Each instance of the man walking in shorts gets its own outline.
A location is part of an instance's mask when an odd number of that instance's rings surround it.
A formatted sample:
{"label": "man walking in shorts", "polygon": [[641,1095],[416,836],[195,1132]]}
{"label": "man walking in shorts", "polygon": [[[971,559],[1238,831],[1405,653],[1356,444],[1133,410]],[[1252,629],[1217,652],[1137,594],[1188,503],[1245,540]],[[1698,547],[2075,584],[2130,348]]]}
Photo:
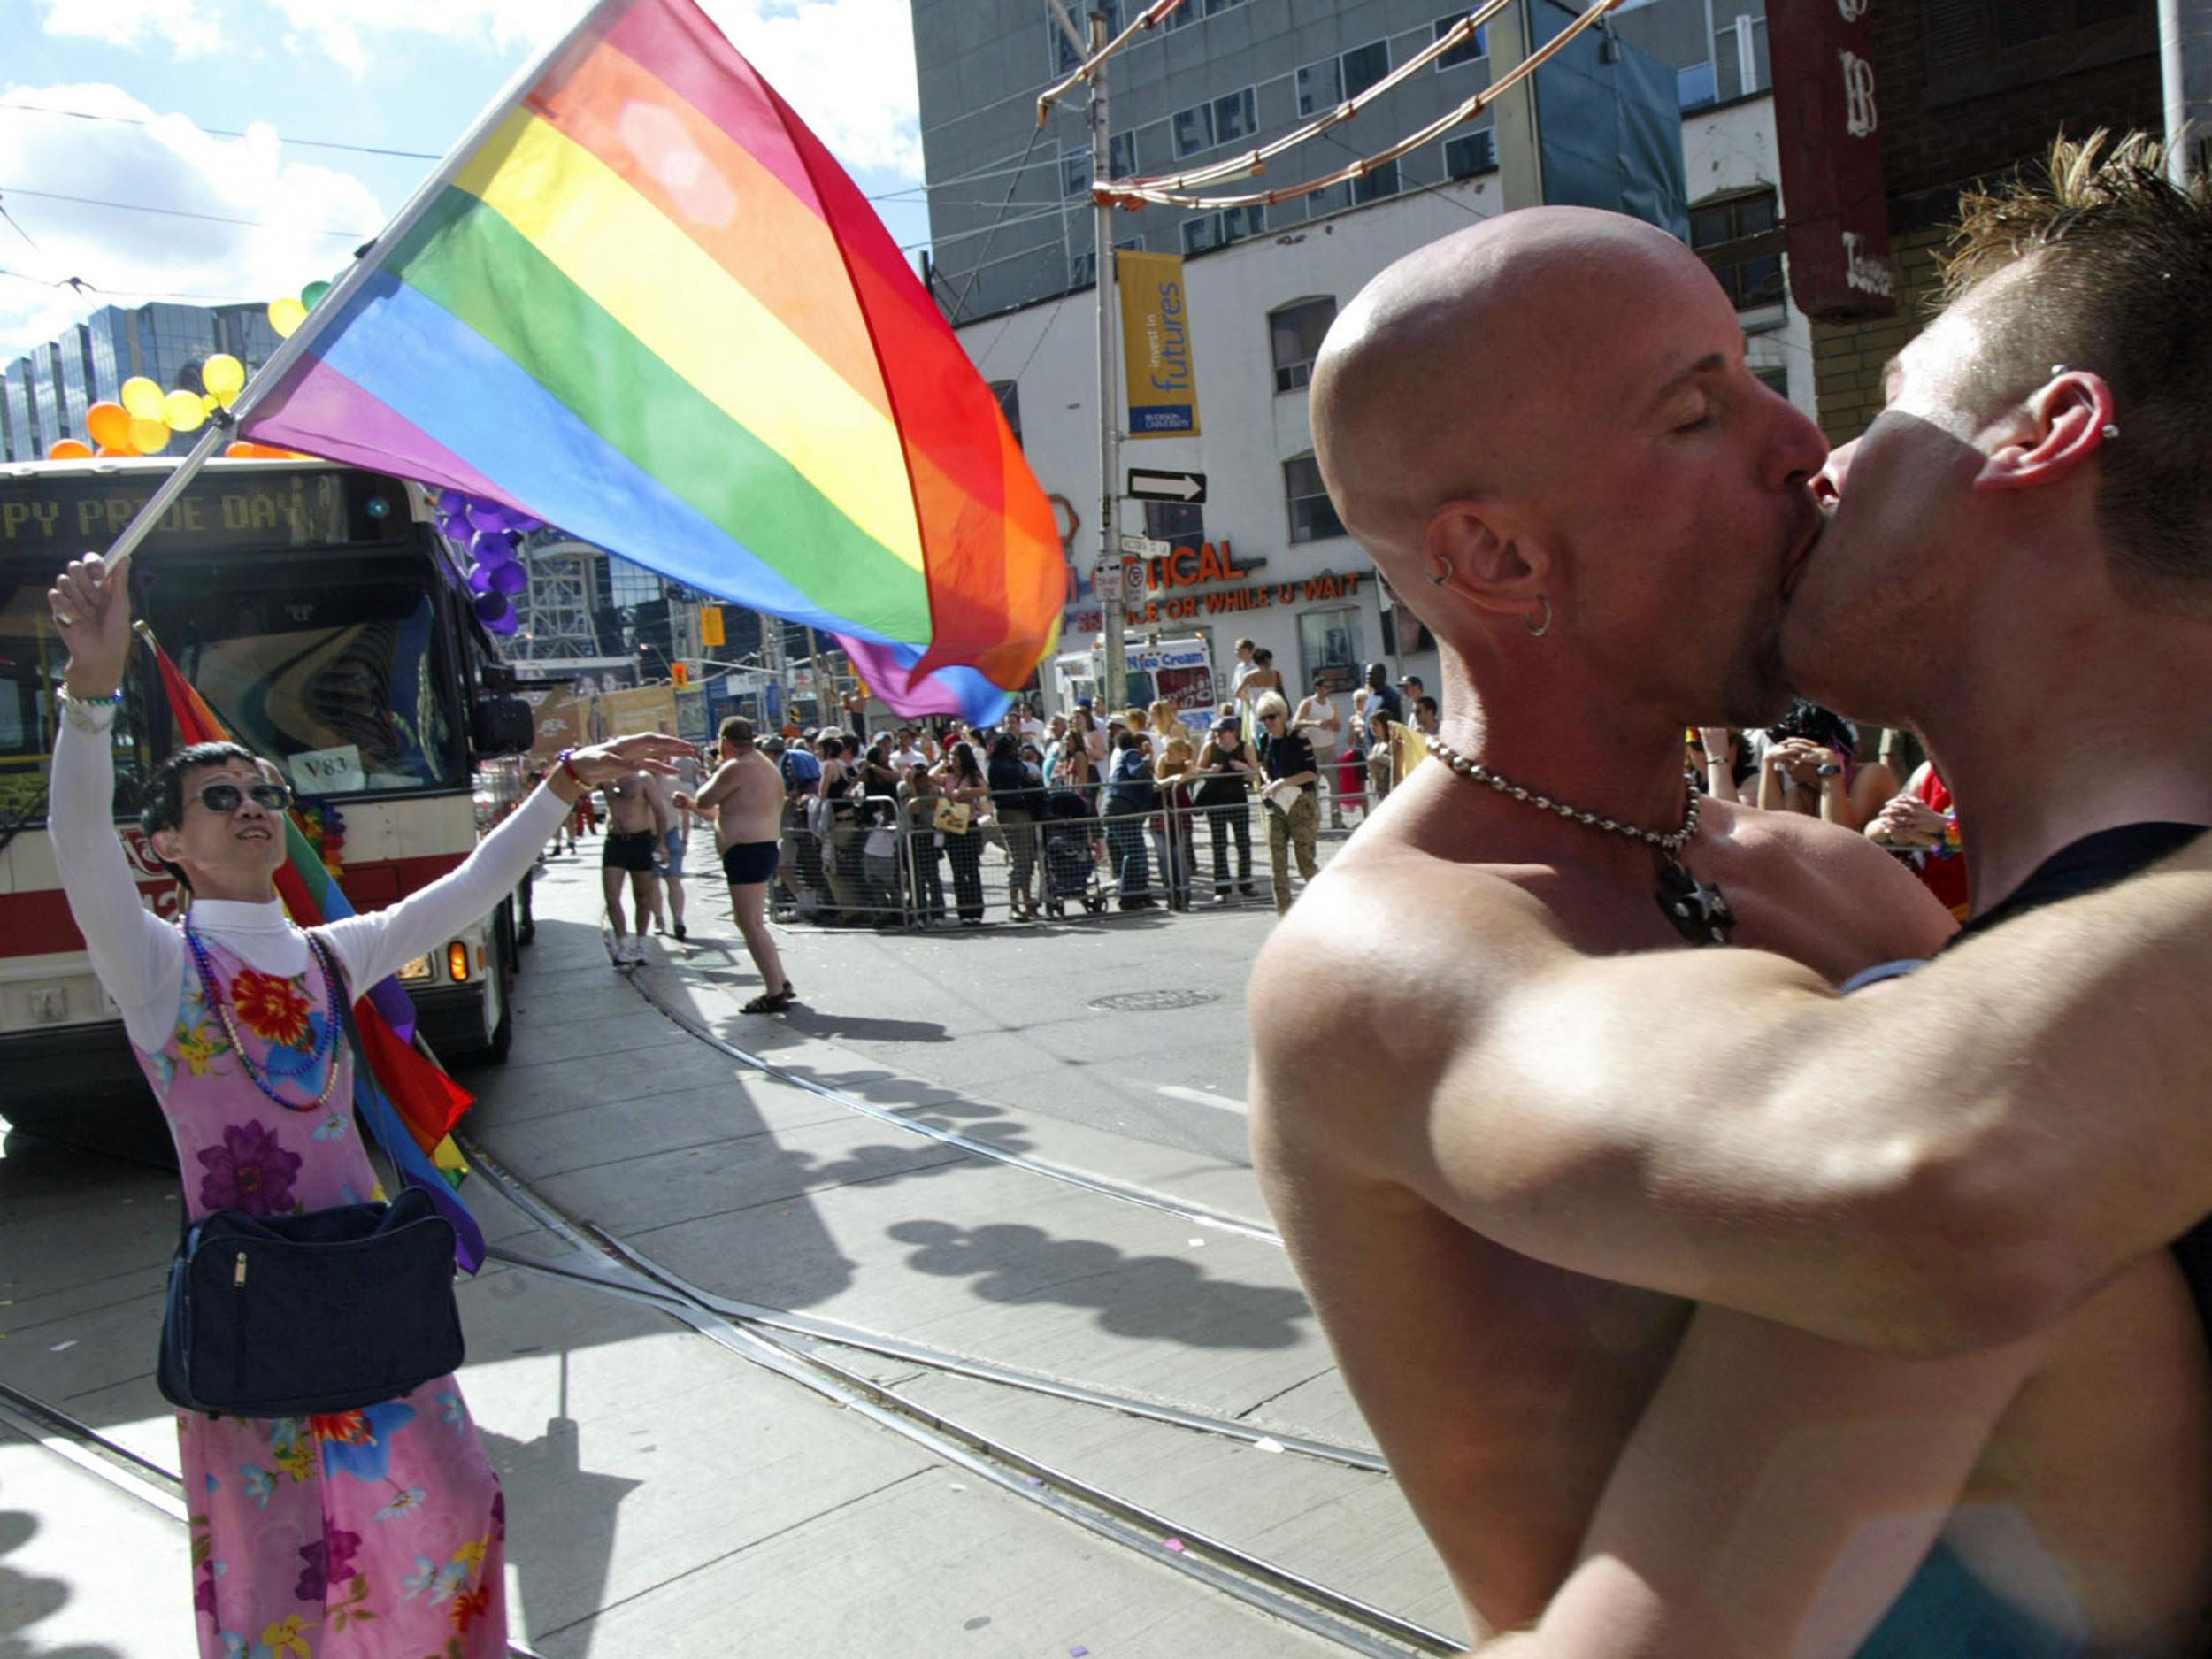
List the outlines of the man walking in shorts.
{"label": "man walking in shorts", "polygon": [[697,762],[691,762],[692,778],[687,787],[680,777],[649,774],[648,787],[655,794],[666,814],[655,863],[655,872],[659,879],[653,917],[655,926],[680,941],[687,937],[685,924],[686,891],[682,881],[690,814],[674,805],[679,789],[696,787]]}
{"label": "man walking in shorts", "polygon": [[675,805],[715,818],[717,848],[729,887],[734,919],[763,982],[764,991],[742,1008],[746,1013],[785,1012],[797,1000],[766,922],[767,897],[780,862],[779,835],[786,802],[786,786],[780,769],[757,749],[752,723],[743,717],[731,716],[719,727],[720,765],[696,798],[678,791]]}
{"label": "man walking in shorts", "polygon": [[[628,773],[606,786],[610,818],[603,846],[603,881],[606,906],[613,928],[612,962],[618,969],[644,963],[646,922],[656,908],[656,861],[669,826],[669,809],[651,787],[645,772]],[[622,893],[626,883],[632,892],[634,933],[626,930]]]}

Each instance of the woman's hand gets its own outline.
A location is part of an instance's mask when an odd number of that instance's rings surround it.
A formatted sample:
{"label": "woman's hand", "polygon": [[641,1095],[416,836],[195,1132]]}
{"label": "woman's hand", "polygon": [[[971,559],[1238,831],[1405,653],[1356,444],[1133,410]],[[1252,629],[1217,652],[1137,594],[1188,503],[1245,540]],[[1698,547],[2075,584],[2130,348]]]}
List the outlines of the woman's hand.
{"label": "woman's hand", "polygon": [[677,758],[697,752],[687,740],[662,733],[647,733],[622,737],[570,751],[566,769],[557,769],[549,777],[557,794],[572,802],[587,789],[614,781],[633,772],[642,771],[673,775]]}
{"label": "woman's hand", "polygon": [[130,557],[127,554],[111,567],[98,553],[88,553],[68,564],[48,595],[54,626],[69,654],[66,686],[70,695],[95,701],[110,697],[120,687],[129,653],[132,621],[127,588]]}

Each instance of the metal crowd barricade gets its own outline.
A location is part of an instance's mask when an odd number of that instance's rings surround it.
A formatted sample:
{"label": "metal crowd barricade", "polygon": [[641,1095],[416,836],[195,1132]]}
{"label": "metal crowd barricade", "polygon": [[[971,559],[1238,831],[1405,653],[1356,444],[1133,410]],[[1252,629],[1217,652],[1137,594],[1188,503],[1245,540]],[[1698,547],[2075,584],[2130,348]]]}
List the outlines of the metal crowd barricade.
{"label": "metal crowd barricade", "polygon": [[1027,821],[996,813],[958,833],[936,827],[940,794],[920,799],[866,796],[861,818],[835,825],[828,839],[818,841],[805,827],[786,828],[785,892],[798,892],[797,918],[912,929],[1005,920],[1014,914],[1013,875],[1018,863],[1028,871],[1027,908],[1043,920],[1113,913],[1124,909],[1187,910],[1273,905],[1267,809],[1256,790],[1232,805],[1192,805],[1182,790],[1157,790],[1159,804],[1141,813],[1100,812],[1110,784],[1046,787],[1043,810]]}

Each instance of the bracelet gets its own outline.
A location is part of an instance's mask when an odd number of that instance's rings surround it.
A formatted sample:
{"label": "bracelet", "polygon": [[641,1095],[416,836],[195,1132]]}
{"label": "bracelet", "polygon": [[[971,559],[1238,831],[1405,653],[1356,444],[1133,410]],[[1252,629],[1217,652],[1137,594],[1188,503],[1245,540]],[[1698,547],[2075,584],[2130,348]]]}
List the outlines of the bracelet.
{"label": "bracelet", "polygon": [[53,693],[61,704],[93,709],[119,704],[123,702],[124,693],[120,687],[103,696],[92,697],[79,696],[68,691],[65,682]]}
{"label": "bracelet", "polygon": [[589,794],[592,787],[574,768],[572,758],[573,749],[564,749],[557,757],[558,770],[580,788]]}

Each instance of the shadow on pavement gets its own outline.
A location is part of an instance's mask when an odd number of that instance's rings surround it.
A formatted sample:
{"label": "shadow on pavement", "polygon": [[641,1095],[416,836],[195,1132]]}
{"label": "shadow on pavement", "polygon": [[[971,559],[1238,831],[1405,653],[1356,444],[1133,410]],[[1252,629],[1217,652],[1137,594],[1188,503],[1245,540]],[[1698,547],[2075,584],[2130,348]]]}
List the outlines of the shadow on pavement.
{"label": "shadow on pavement", "polygon": [[1097,1310],[1099,1327],[1118,1335],[1167,1340],[1202,1348],[1275,1348],[1290,1347],[1299,1340],[1298,1322],[1311,1318],[1310,1308],[1300,1291],[1210,1279],[1193,1262],[1177,1256],[1129,1255],[1110,1244],[1088,1240],[1056,1240],[1036,1226],[1002,1223],[966,1229],[940,1221],[909,1221],[887,1228],[887,1236],[915,1248],[906,1265],[942,1277],[974,1277],[973,1293],[987,1300],[1010,1303],[1053,1302]]}
{"label": "shadow on pavement", "polygon": [[[23,1572],[0,1561],[0,1617],[5,1618],[5,1628],[0,1631],[0,1659],[126,1659],[118,1649],[106,1646],[72,1645],[65,1647],[47,1647],[33,1643],[34,1627],[61,1610],[73,1597],[66,1583]],[[17,1551],[38,1532],[41,1524],[36,1516],[19,1510],[0,1510],[0,1558]]]}
{"label": "shadow on pavement", "polygon": [[570,1417],[549,1417],[543,1433],[528,1442],[492,1432],[478,1424],[479,1435],[499,1473],[511,1521],[505,1548],[517,1576],[520,1607],[529,1617],[534,1639],[540,1640],[597,1612],[604,1606],[606,1580],[624,1498],[645,1482],[584,1470],[580,1463],[580,1425]]}

